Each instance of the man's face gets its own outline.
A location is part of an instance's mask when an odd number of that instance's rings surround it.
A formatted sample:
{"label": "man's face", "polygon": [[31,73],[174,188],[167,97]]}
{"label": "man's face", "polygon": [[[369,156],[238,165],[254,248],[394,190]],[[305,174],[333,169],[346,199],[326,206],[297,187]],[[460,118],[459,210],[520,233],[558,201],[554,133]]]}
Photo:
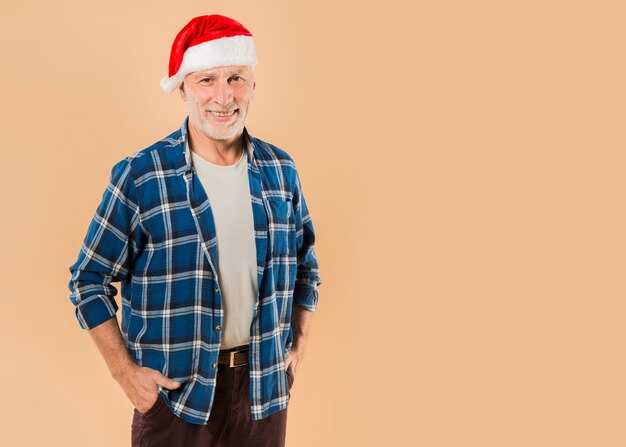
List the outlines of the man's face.
{"label": "man's face", "polygon": [[214,140],[227,140],[237,135],[242,131],[248,112],[250,103],[254,96],[255,88],[255,74],[252,66],[226,66],[195,72],[189,73],[179,87],[181,96],[188,106],[190,124]]}

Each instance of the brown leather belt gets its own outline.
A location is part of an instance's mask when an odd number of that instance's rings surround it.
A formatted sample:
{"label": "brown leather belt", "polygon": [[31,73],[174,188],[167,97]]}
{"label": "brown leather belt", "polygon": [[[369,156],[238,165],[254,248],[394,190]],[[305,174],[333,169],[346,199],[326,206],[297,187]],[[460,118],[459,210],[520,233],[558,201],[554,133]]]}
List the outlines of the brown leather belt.
{"label": "brown leather belt", "polygon": [[231,367],[236,367],[243,366],[248,364],[248,357],[249,345],[243,345],[238,347],[222,350],[220,350],[218,356],[218,364],[225,364]]}

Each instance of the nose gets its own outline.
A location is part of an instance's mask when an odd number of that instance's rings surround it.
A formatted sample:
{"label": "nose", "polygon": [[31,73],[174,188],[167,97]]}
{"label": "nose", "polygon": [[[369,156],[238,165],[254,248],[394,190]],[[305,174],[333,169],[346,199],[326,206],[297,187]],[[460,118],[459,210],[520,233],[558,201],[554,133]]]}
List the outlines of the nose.
{"label": "nose", "polygon": [[231,85],[227,81],[222,81],[216,82],[214,92],[213,91],[214,100],[223,107],[225,107],[232,102],[233,98],[233,89]]}

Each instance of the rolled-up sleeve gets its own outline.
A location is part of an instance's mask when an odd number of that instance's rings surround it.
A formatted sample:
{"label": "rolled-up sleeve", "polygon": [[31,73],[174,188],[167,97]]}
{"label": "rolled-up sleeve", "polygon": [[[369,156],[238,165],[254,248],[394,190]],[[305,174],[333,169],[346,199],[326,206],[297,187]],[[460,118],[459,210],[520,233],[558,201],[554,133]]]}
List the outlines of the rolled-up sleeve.
{"label": "rolled-up sleeve", "polygon": [[293,198],[294,210],[296,217],[297,264],[297,269],[293,299],[293,303],[303,307],[313,312],[316,310],[318,302],[318,286],[323,283],[319,273],[319,267],[314,248],[316,238],[312,220],[307,207],[298,173],[296,170],[295,179],[295,189]]}
{"label": "rolled-up sleeve", "polygon": [[76,318],[83,329],[90,329],[106,321],[116,314],[118,306],[114,298],[118,290],[110,284],[114,281],[126,281],[131,275],[133,255],[137,252],[142,230],[140,225],[136,191],[130,163],[127,158],[113,165],[109,182],[95,213],[90,223],[76,261],[69,268],[71,276],[68,286],[71,292],[70,299],[75,307]]}

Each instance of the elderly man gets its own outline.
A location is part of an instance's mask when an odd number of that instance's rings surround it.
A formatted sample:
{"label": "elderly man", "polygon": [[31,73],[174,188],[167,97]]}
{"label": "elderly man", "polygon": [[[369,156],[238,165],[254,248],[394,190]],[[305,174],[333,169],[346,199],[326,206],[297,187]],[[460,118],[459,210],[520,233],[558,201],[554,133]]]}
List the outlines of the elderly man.
{"label": "elderly man", "polygon": [[[195,17],[178,33],[171,50],[168,75],[160,81],[165,92],[177,90],[188,106],[188,115],[179,129],[153,144],[124,158],[113,166],[110,181],[88,229],[76,262],[71,266],[70,295],[80,327],[88,330],[114,377],[135,407],[131,429],[132,446],[284,446],[287,408],[297,368],[303,360],[311,317],[317,306],[320,279],[314,248],[315,234],[293,159],[283,150],[249,134],[244,124],[255,90],[256,51],[251,33],[237,21],[218,15]],[[122,322],[118,325],[114,282],[121,281]]]}

